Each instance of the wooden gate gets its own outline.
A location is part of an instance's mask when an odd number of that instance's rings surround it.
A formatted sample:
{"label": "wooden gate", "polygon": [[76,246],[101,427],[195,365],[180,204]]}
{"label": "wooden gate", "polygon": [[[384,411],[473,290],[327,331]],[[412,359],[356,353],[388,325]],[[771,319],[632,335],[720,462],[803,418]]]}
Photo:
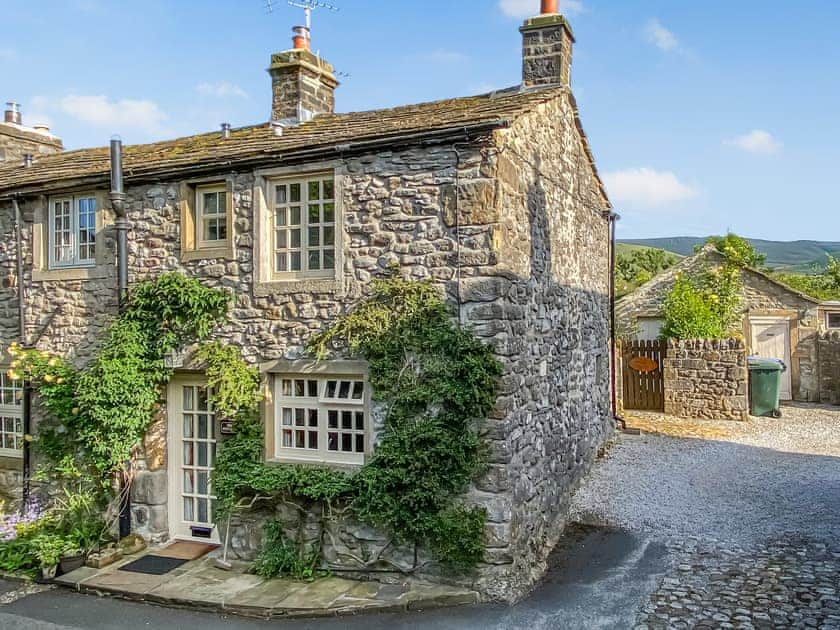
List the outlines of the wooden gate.
{"label": "wooden gate", "polygon": [[623,402],[625,409],[636,410],[664,411],[664,387],[663,360],[665,356],[667,344],[663,341],[642,340],[640,341],[624,342],[622,346],[622,368]]}

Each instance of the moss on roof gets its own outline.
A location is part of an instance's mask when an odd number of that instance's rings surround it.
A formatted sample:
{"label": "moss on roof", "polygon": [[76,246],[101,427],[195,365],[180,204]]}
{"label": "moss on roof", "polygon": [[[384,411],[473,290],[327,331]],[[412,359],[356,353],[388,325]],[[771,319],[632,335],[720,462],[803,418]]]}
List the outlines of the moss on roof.
{"label": "moss on roof", "polygon": [[[157,143],[127,146],[124,153],[124,171],[128,180],[168,176],[195,166],[232,166],[238,163],[281,158],[290,153],[364,141],[386,140],[409,134],[423,134],[476,124],[511,121],[539,104],[569,92],[563,88],[549,88],[533,91],[510,91],[438,101],[389,109],[319,116],[298,126],[285,128],[281,136],[275,134],[270,124],[266,124],[235,129],[226,140],[219,131]],[[0,194],[106,177],[109,171],[109,151],[106,147],[70,151],[47,157],[39,157],[29,169],[18,165],[0,167]]]}

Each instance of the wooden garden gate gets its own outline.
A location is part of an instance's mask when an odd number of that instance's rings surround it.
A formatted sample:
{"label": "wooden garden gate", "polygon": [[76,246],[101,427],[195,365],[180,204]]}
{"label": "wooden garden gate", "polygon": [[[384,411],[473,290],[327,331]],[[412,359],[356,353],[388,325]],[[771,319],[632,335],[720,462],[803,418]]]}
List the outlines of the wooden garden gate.
{"label": "wooden garden gate", "polygon": [[667,342],[656,340],[642,340],[622,343],[622,388],[624,409],[633,410],[664,411],[664,385],[663,362],[666,352]]}

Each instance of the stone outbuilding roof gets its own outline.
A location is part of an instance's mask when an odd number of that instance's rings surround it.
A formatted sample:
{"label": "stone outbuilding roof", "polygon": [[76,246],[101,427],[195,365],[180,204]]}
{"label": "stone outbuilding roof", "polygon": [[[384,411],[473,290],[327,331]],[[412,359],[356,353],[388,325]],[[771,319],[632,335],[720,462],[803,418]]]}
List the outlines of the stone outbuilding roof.
{"label": "stone outbuilding roof", "polygon": [[[150,144],[127,146],[124,151],[124,171],[127,182],[135,182],[235,167],[251,167],[269,163],[321,158],[327,155],[338,157],[344,152],[398,143],[410,139],[504,127],[540,104],[559,97],[569,98],[577,112],[573,96],[568,88],[553,87],[541,89],[521,90],[517,88],[478,96],[451,99],[381,110],[338,114],[325,114],[295,126],[284,127],[279,135],[270,123],[232,130],[227,139],[219,131]],[[0,195],[18,192],[45,192],[63,187],[107,182],[110,168],[108,147],[67,151],[54,156],[38,158],[29,169],[18,165],[0,167]],[[595,174],[595,163],[578,118],[577,126]]]}
{"label": "stone outbuilding roof", "polygon": [[[661,317],[663,301],[674,285],[678,274],[691,275],[701,274],[707,265],[724,264],[725,258],[711,245],[707,245],[694,255],[685,258],[672,267],[662,272],[629,294],[618,300],[616,304],[616,314],[619,320],[624,321],[638,317]],[[792,300],[805,302],[815,306],[819,304],[818,300],[799,291],[777,280],[770,275],[754,268],[744,267],[742,271],[742,280],[752,285],[772,286],[775,291],[789,295]]]}

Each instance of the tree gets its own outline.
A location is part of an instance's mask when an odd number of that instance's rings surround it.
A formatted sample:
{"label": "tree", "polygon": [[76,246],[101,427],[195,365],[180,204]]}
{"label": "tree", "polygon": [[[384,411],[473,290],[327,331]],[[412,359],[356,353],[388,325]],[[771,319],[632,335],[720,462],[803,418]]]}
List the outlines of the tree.
{"label": "tree", "polygon": [[763,269],[766,261],[766,255],[760,253],[752,246],[748,240],[733,233],[728,233],[725,237],[713,236],[708,238],[706,243],[714,246],[717,251],[726,259],[727,263],[741,267],[747,267],[757,269]]}
{"label": "tree", "polygon": [[674,265],[679,260],[676,255],[661,249],[648,248],[634,250],[629,253],[619,252],[616,259],[616,297],[623,297],[651,279],[658,274]]}

